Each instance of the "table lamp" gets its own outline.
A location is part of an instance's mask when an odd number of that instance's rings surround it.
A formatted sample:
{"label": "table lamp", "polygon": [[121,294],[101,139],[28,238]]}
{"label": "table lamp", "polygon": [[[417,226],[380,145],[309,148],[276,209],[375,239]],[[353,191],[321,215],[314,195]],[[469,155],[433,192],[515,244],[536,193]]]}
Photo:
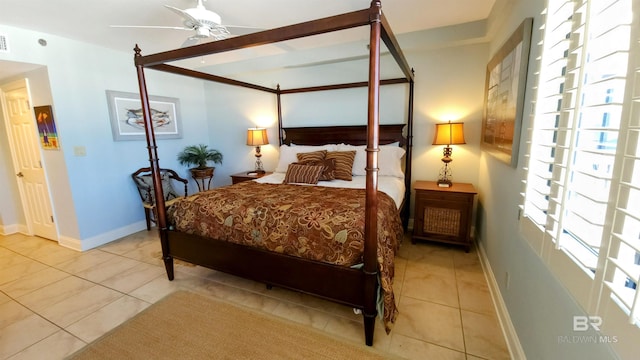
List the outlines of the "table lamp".
{"label": "table lamp", "polygon": [[458,122],[453,123],[451,121],[444,123],[436,124],[436,128],[433,145],[445,145],[443,152],[443,158],[441,159],[444,164],[440,171],[437,183],[441,187],[448,187],[452,186],[451,175],[451,171],[449,164],[452,160],[451,156],[452,154],[452,150],[451,145],[465,144],[464,133],[464,123]]}
{"label": "table lamp", "polygon": [[260,146],[269,144],[266,129],[262,128],[250,128],[247,132],[247,146],[256,146],[255,158],[256,156],[255,168],[254,172],[259,173],[265,173],[261,159]]}

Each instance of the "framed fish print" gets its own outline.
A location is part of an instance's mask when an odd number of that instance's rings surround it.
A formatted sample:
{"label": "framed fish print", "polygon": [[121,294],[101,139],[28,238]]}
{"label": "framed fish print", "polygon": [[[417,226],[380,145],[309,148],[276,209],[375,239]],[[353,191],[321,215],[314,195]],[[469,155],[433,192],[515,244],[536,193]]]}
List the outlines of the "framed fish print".
{"label": "framed fish print", "polygon": [[[145,140],[144,122],[140,97],[137,93],[132,93],[106,90],[112,132],[114,141],[131,140]],[[182,138],[181,120],[179,116],[179,99],[175,98],[158,96],[149,96],[150,111],[156,139]]]}

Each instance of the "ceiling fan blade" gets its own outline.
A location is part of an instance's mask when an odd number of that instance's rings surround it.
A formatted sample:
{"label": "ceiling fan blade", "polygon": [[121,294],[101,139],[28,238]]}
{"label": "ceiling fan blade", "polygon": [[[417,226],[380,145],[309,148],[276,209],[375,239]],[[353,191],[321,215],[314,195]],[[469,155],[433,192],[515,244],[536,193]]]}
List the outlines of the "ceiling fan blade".
{"label": "ceiling fan blade", "polygon": [[194,29],[183,27],[162,26],[151,26],[123,25],[110,25],[110,27],[115,28],[141,28],[162,29],[184,30],[192,31]]}
{"label": "ceiling fan blade", "polygon": [[228,29],[230,33],[236,36],[244,35],[261,31],[265,30],[264,28],[250,27],[241,26],[229,25],[223,25],[224,27]]}
{"label": "ceiling fan blade", "polygon": [[200,38],[192,37],[190,37],[186,39],[180,47],[182,48],[195,45],[199,43]]}
{"label": "ceiling fan blade", "polygon": [[184,18],[185,22],[185,25],[189,26],[193,25],[194,27],[200,23],[198,20],[185,11],[181,9],[172,6],[166,5],[164,5],[166,8],[174,12]]}
{"label": "ceiling fan blade", "polygon": [[239,25],[235,25],[221,24],[224,26],[228,28],[240,28],[249,29],[262,30],[266,30],[266,29],[258,27],[246,26]]}

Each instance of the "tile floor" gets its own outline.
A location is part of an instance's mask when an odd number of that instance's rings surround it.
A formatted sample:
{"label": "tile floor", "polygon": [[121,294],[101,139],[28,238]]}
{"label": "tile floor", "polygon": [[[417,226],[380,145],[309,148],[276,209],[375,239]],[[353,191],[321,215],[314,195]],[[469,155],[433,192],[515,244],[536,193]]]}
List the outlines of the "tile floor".
{"label": "tile floor", "polygon": [[[79,349],[173,291],[183,289],[221,298],[317,328],[362,343],[363,339],[362,320],[350,308],[294,292],[276,288],[268,291],[264,285],[193,265],[176,262],[176,279],[168,282],[160,258],[160,245],[154,229],[134,234],[96,249],[81,253],[62,247],[51,241],[17,234],[0,237],[0,359],[61,359]],[[476,251],[466,253],[458,248],[426,243],[413,244],[406,238],[397,259],[395,286],[400,315],[391,334],[387,336],[379,322],[375,331],[374,348],[408,359],[508,359],[509,355]]]}

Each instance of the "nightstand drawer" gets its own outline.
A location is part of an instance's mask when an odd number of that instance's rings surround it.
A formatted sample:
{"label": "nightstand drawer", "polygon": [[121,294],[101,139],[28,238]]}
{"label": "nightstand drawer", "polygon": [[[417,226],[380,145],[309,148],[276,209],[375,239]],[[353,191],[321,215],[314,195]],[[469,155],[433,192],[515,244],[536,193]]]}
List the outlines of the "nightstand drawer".
{"label": "nightstand drawer", "polygon": [[466,202],[473,203],[474,194],[460,193],[454,193],[450,192],[446,193],[434,191],[424,191],[416,190],[416,200],[419,196],[421,200],[428,201],[444,201],[458,203],[462,202]]}

